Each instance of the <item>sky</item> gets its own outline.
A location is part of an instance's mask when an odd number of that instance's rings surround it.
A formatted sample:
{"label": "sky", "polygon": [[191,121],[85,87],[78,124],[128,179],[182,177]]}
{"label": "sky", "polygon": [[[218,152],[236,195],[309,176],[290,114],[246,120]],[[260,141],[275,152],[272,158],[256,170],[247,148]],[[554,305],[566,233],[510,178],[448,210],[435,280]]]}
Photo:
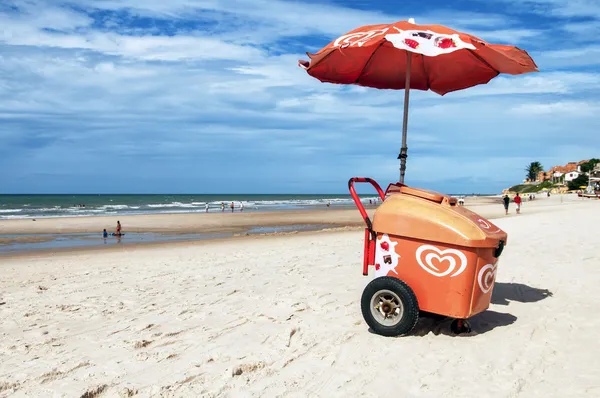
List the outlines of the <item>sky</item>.
{"label": "sky", "polygon": [[0,11],[0,193],[347,193],[347,180],[354,176],[373,177],[383,185],[398,181],[404,92],[320,83],[296,64],[338,37],[362,25],[394,22],[411,18],[422,24],[436,23],[477,36],[489,42],[514,45],[526,50],[538,65],[541,72],[518,76],[499,75],[491,83],[441,96],[431,92],[411,91],[406,184],[448,193],[496,193],[523,180],[527,163],[538,160],[546,167],[600,156],[600,2],[596,0],[469,0],[447,1],[303,0],[1,0]]}

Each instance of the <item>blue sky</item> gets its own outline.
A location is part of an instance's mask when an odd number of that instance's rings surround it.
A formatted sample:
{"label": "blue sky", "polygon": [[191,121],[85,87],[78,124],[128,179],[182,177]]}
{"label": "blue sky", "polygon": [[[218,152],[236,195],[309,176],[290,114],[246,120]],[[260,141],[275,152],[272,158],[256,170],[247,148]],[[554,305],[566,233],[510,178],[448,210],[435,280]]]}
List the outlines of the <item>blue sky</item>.
{"label": "blue sky", "polygon": [[361,25],[415,18],[417,23],[436,23],[479,36],[487,42],[513,44],[528,51],[540,68],[540,73],[497,77],[490,84],[442,96],[429,92],[411,92],[406,183],[445,192],[497,192],[523,179],[526,163],[538,159],[545,167],[600,156],[600,40],[600,1],[588,0],[411,1],[157,0],[2,0],[0,8],[0,193],[345,193],[349,176],[370,176],[385,184],[398,179],[398,153],[401,141],[402,91],[380,90],[320,83],[297,66],[297,62],[341,35]]}

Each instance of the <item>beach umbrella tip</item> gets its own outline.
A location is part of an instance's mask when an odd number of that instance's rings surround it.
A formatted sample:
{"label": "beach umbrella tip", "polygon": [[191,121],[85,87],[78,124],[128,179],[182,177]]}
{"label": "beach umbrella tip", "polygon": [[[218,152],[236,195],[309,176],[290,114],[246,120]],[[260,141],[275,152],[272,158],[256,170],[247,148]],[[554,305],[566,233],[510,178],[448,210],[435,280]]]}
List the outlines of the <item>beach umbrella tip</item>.
{"label": "beach umbrella tip", "polygon": [[303,60],[298,60],[298,66],[306,70],[310,65],[311,64],[307,61]]}

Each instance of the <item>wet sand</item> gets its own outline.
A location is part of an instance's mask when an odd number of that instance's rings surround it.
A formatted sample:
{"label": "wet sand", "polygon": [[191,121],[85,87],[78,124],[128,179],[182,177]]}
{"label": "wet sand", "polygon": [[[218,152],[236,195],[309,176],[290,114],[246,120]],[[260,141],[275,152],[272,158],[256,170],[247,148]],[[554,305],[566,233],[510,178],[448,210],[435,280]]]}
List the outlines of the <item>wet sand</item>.
{"label": "wet sand", "polygon": [[[170,214],[49,218],[32,219],[0,220],[0,256],[34,253],[64,252],[70,250],[80,251],[87,249],[113,250],[112,243],[117,243],[121,246],[172,243],[178,240],[186,241],[195,236],[198,241],[254,235],[254,230],[263,229],[276,231],[261,234],[276,234],[336,228],[362,229],[365,225],[356,207],[332,207],[319,209],[267,212],[241,212]],[[506,217],[499,197],[468,197],[466,201],[466,207],[489,219]],[[531,202],[524,202],[524,215],[548,210],[547,206],[560,204],[554,196],[551,200],[541,198]],[[126,236],[117,242],[115,237],[109,237],[105,245],[98,244],[103,228],[112,233],[117,221],[121,222]],[[90,243],[88,248],[79,242],[77,234],[89,234],[86,238]],[[134,239],[135,235],[153,235],[154,239]],[[366,206],[371,217],[375,210],[375,206]],[[51,241],[59,236],[61,243],[53,245]],[[73,240],[72,248],[67,244],[69,239]],[[18,253],[14,253],[18,247]]]}

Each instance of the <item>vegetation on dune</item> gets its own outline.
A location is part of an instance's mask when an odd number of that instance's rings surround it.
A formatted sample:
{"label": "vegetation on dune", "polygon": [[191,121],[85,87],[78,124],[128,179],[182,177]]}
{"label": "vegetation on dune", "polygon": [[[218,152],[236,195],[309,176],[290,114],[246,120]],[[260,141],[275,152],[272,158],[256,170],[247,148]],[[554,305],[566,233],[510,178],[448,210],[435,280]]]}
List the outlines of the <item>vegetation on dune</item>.
{"label": "vegetation on dune", "polygon": [[594,169],[595,165],[599,163],[600,163],[600,159],[594,158],[592,158],[587,162],[580,165],[581,171],[585,173],[587,173]]}
{"label": "vegetation on dune", "polygon": [[[546,181],[541,183],[534,183],[520,184],[510,187],[508,191],[526,194],[539,192],[545,189],[549,190],[556,186],[561,185],[557,183],[549,181]],[[528,164],[525,169],[527,179],[532,182],[536,181],[539,173],[544,171],[542,165],[539,161],[535,161]],[[567,183],[569,190],[577,190],[581,189],[580,187],[588,185],[589,177],[585,174],[581,174],[575,179]],[[588,161],[579,165],[582,173],[588,173],[592,171],[598,163],[600,165],[600,159],[596,158],[593,158]]]}
{"label": "vegetation on dune", "polygon": [[583,186],[587,186],[589,182],[589,178],[586,174],[582,174],[573,180],[568,182],[568,186],[569,190],[578,190],[582,189],[579,187]]}
{"label": "vegetation on dune", "polygon": [[513,192],[524,193],[535,193],[539,192],[543,189],[550,189],[555,185],[551,182],[547,181],[539,184],[521,184],[510,187],[509,191]]}

